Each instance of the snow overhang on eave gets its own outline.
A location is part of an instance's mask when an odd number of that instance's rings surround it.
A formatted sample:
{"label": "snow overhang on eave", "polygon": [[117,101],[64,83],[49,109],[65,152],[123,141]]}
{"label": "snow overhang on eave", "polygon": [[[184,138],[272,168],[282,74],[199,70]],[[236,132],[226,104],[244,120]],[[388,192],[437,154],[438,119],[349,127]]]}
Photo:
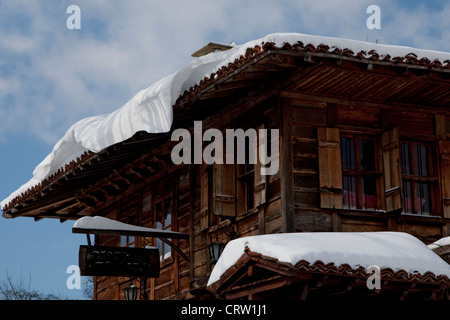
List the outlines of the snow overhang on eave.
{"label": "snow overhang on eave", "polygon": [[[275,34],[226,51],[226,58],[222,66],[202,79],[190,79],[189,83],[195,83],[179,95],[173,107],[178,116],[182,115],[188,109],[202,102],[213,100],[217,103],[222,97],[241,91],[249,90],[262,80],[273,74],[287,72],[291,74],[299,73],[301,78],[301,71],[308,67],[316,66],[326,59],[334,61],[335,67],[339,68],[345,62],[363,65],[366,73],[377,72],[377,66],[400,69],[402,73],[412,70],[435,73],[441,75],[436,79],[431,79],[429,86],[439,82],[440,87],[450,92],[450,82],[448,76],[450,69],[450,54],[411,48],[390,46],[366,43],[349,40],[293,34]],[[79,217],[71,211],[71,206],[77,206],[76,199],[54,199],[63,202],[55,202],[53,207],[44,212],[40,209],[39,204],[40,199],[45,198],[50,199],[46,193],[66,180],[66,168],[61,168],[61,173],[47,179],[52,183],[45,183],[45,191],[42,186],[43,182],[24,191],[24,193],[14,198],[11,205],[5,206],[3,216],[8,218],[18,216],[32,216],[38,219],[45,217],[53,217],[63,219],[75,219]],[[75,171],[96,157],[96,152],[94,156],[90,155],[86,161],[79,161],[75,158]],[[441,99],[438,105],[445,105],[450,98],[450,94],[441,94],[437,99]],[[60,215],[53,213],[58,209],[58,205],[67,208],[67,214]],[[25,207],[30,208],[30,204],[37,204],[34,210],[24,212]],[[209,55],[198,59],[210,59]],[[428,76],[418,78],[425,80]],[[240,54],[233,58],[236,52]],[[417,87],[422,83],[416,82]]]}

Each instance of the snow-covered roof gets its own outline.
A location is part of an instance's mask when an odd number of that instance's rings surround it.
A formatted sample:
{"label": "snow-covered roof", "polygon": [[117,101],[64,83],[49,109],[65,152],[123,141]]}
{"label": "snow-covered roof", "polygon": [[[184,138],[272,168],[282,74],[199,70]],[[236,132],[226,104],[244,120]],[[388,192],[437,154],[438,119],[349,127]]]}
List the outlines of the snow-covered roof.
{"label": "snow-covered roof", "polygon": [[198,58],[188,63],[185,67],[140,91],[129,101],[119,109],[109,114],[95,116],[80,120],[72,126],[55,146],[52,151],[34,170],[32,178],[0,203],[2,209],[8,206],[12,200],[39,184],[69,163],[87,152],[97,152],[133,136],[136,132],[143,131],[150,133],[169,132],[173,119],[173,112],[172,107],[180,96],[199,84],[205,78],[217,78],[217,71],[245,55],[247,50],[270,43],[273,48],[282,47],[287,44],[295,46],[300,44],[306,50],[316,50],[320,47],[321,52],[337,53],[358,58],[398,63],[399,62],[422,65],[444,69],[450,69],[450,53],[418,49],[407,47],[377,44],[346,39],[332,38],[293,33],[276,33],[236,46],[226,51],[212,53]]}
{"label": "snow-covered roof", "polygon": [[218,281],[223,274],[238,261],[247,249],[260,254],[294,266],[301,261],[306,261],[312,264],[319,261],[326,265],[333,264],[337,267],[347,264],[353,269],[361,267],[366,269],[374,264],[382,270],[388,268],[395,272],[402,270],[410,274],[418,274],[423,275],[429,272],[433,273],[436,277],[443,276],[450,278],[450,266],[422,242],[410,234],[395,232],[317,232],[315,233],[290,233],[253,236],[236,239],[228,243],[210,276],[208,286]]}
{"label": "snow-covered roof", "polygon": [[446,246],[450,246],[450,237],[445,237],[436,241],[431,244],[428,245],[429,248],[433,250],[438,248]]}

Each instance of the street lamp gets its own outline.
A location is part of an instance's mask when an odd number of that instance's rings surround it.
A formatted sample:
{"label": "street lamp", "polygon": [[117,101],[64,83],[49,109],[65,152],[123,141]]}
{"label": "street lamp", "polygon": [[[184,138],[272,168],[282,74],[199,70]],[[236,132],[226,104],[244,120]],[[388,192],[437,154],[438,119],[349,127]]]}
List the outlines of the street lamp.
{"label": "street lamp", "polygon": [[[216,233],[216,241],[213,242],[209,244],[208,245],[210,256],[211,262],[212,264],[216,264],[222,253],[226,245],[218,240],[218,236]],[[229,226],[231,229],[229,234],[225,230],[224,233],[230,238],[228,239],[233,240],[236,238],[237,234],[232,224],[230,222]]]}
{"label": "street lamp", "polygon": [[208,245],[210,255],[211,263],[214,264],[217,262],[225,247],[225,244],[217,240]]}
{"label": "street lamp", "polygon": [[136,300],[137,298],[138,287],[134,285],[130,285],[124,289],[125,295],[126,300]]}

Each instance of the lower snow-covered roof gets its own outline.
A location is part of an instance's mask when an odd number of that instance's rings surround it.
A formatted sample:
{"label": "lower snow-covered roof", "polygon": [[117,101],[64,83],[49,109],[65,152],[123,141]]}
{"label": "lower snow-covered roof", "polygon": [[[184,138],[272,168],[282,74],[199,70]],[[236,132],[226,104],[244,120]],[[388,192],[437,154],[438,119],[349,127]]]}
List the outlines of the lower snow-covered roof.
{"label": "lower snow-covered roof", "polygon": [[428,246],[430,249],[435,250],[435,249],[447,246],[450,246],[450,237],[445,237],[436,241],[429,245]]}
{"label": "lower snow-covered roof", "polygon": [[56,145],[52,151],[36,168],[31,179],[8,197],[1,202],[1,208],[5,209],[14,199],[39,184],[69,163],[87,152],[97,152],[133,136],[136,132],[143,131],[150,133],[169,132],[173,119],[173,112],[172,107],[181,96],[206,79],[213,81],[219,77],[218,71],[241,57],[245,56],[247,50],[269,44],[273,47],[284,47],[285,45],[300,46],[306,50],[325,52],[333,54],[377,61],[418,65],[445,70],[450,70],[450,53],[418,49],[407,47],[377,44],[346,39],[332,38],[293,33],[276,33],[236,46],[226,51],[216,52],[197,58],[178,71],[168,76],[137,93],[133,98],[120,108],[112,113],[83,119],[74,124]]}
{"label": "lower snow-covered roof", "polygon": [[236,239],[228,243],[213,270],[209,279],[208,286],[218,281],[223,274],[238,261],[246,249],[294,266],[301,261],[306,261],[312,264],[319,261],[325,264],[333,264],[338,267],[346,264],[355,269],[362,267],[366,269],[374,264],[382,270],[388,268],[395,272],[402,270],[411,275],[416,274],[424,275],[429,272],[433,273],[436,277],[443,276],[450,278],[450,266],[423,243],[412,235],[399,232],[364,232],[360,233],[332,232],[318,232],[316,233],[288,233],[253,236]]}

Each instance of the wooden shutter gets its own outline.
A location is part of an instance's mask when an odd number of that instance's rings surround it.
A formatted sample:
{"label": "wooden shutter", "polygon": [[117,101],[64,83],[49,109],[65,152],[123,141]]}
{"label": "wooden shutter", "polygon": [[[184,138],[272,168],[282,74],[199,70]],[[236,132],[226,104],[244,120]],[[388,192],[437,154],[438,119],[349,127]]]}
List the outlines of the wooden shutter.
{"label": "wooden shutter", "polygon": [[397,128],[394,128],[383,133],[381,139],[384,173],[384,183],[386,212],[391,213],[401,213],[403,210],[402,187],[400,161],[400,148],[399,133]]}
{"label": "wooden shutter", "polygon": [[329,208],[342,209],[343,207],[342,188],[342,167],[341,160],[340,137],[339,129],[335,128],[318,128],[318,149],[319,171],[320,199],[320,204],[321,208]]}
{"label": "wooden shutter", "polygon": [[443,218],[450,218],[450,141],[441,140],[440,143],[441,167],[441,183],[442,187],[443,209]]}
{"label": "wooden shutter", "polygon": [[209,186],[208,171],[207,168],[204,172],[200,173],[200,185],[201,189],[200,204],[200,224],[201,230],[203,230],[209,227],[209,216],[208,212],[209,206]]}
{"label": "wooden shutter", "polygon": [[254,168],[254,207],[258,207],[266,202],[266,175],[261,175],[261,167],[263,166],[259,158],[259,149],[263,148],[262,150],[268,150],[264,149],[269,147],[266,140],[268,138],[267,133],[262,135],[260,129],[264,129],[264,125],[262,125],[257,128],[257,139],[254,143],[256,144],[253,146],[255,163]]}
{"label": "wooden shutter", "polygon": [[446,126],[446,119],[445,115],[437,114],[435,114],[435,135],[440,139],[445,140],[446,138],[447,133]]}
{"label": "wooden shutter", "polygon": [[235,216],[235,168],[233,164],[213,164],[213,190],[214,214],[221,216]]}

